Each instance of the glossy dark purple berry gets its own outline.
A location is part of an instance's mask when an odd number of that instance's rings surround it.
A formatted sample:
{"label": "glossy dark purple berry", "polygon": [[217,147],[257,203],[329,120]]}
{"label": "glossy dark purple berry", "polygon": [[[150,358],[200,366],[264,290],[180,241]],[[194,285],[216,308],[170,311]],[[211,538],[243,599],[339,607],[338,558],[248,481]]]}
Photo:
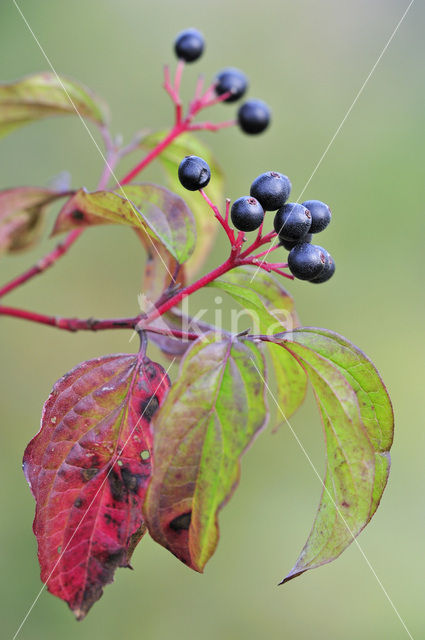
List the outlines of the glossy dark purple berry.
{"label": "glossy dark purple berry", "polygon": [[190,156],[186,156],[181,162],[178,169],[178,177],[183,187],[190,191],[195,191],[204,188],[209,183],[211,176],[210,168],[205,160],[197,156],[192,155]]}
{"label": "glossy dark purple berry", "polygon": [[241,231],[254,231],[260,227],[264,219],[264,211],[258,200],[251,196],[245,196],[237,199],[233,204],[231,208],[231,219],[234,226]]}
{"label": "glossy dark purple berry", "polygon": [[323,283],[329,280],[333,275],[335,271],[335,262],[332,256],[327,252],[325,265],[324,269],[319,276],[311,280],[311,282],[316,284]]}
{"label": "glossy dark purple berry", "polygon": [[320,246],[307,243],[298,244],[289,252],[288,259],[288,263],[291,273],[297,278],[303,280],[312,280],[319,277],[322,273],[326,264],[328,252]]}
{"label": "glossy dark purple berry", "polygon": [[311,215],[308,209],[302,205],[297,203],[286,203],[283,207],[279,208],[275,215],[274,222],[274,229],[281,239],[292,241],[300,241],[310,231],[311,221]]}
{"label": "glossy dark purple berry", "polygon": [[263,101],[256,99],[252,99],[243,103],[239,108],[237,116],[238,123],[243,132],[250,134],[258,134],[264,131],[269,125],[271,117],[271,112],[268,106]]}
{"label": "glossy dark purple berry", "polygon": [[247,78],[243,72],[235,68],[226,68],[219,72],[215,80],[216,80],[215,93],[220,96],[231,91],[231,95],[223,101],[229,103],[239,100],[244,95],[248,87],[248,82]]}
{"label": "glossy dark purple berry", "polygon": [[290,241],[283,239],[279,237],[279,244],[289,251],[298,244],[303,243],[311,243],[313,236],[310,232],[308,234],[299,240],[297,241]]}
{"label": "glossy dark purple berry", "polygon": [[203,52],[205,44],[204,37],[198,30],[191,28],[185,30],[178,34],[175,40],[174,47],[175,53],[178,58],[189,63],[193,62],[200,58]]}
{"label": "glossy dark purple berry", "polygon": [[288,177],[280,173],[273,171],[269,171],[258,176],[253,182],[250,188],[250,194],[258,200],[265,211],[274,211],[283,206],[289,196],[291,189],[291,183]]}
{"label": "glossy dark purple berry", "polygon": [[324,230],[328,225],[331,219],[331,212],[329,207],[324,203],[320,201],[316,200],[310,200],[302,203],[310,212],[312,217],[312,221],[310,229],[311,233],[318,233]]}

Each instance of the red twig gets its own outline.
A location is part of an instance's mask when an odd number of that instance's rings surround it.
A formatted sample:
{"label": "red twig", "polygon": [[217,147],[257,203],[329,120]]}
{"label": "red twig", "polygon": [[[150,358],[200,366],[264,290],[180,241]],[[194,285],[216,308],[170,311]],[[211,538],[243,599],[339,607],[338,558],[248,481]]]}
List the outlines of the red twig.
{"label": "red twig", "polygon": [[[149,323],[156,318],[162,315],[174,306],[179,304],[183,299],[202,288],[225,273],[238,266],[235,258],[232,256],[218,267],[190,285],[182,289],[177,293],[159,306],[146,317],[146,322]],[[142,316],[139,320],[143,320]]]}
{"label": "red twig", "polygon": [[127,184],[153,160],[162,153],[163,150],[176,138],[185,131],[184,123],[182,123],[173,127],[167,136],[134,167],[120,182],[121,186]]}
{"label": "red twig", "polygon": [[127,329],[134,328],[137,324],[139,318],[121,318],[100,320],[92,318],[87,319],[67,318],[42,314],[6,306],[0,306],[0,315],[15,317],[73,332],[81,330],[96,331],[108,329]]}
{"label": "red twig", "polygon": [[184,340],[192,341],[196,340],[201,337],[201,334],[190,333],[177,330],[169,329],[163,329],[155,327],[149,326],[143,326],[143,324],[139,324],[140,328],[147,332],[163,335],[175,337]]}
{"label": "red twig", "polygon": [[273,239],[278,235],[273,231],[263,236],[257,236],[256,240],[241,254],[242,258],[247,256],[253,252],[253,251],[259,247],[269,243]]}
{"label": "red twig", "polygon": [[231,201],[228,197],[226,200],[226,204],[225,215],[224,219],[226,223],[227,224],[228,224],[230,208]]}
{"label": "red twig", "polygon": [[267,255],[273,251],[277,250],[275,249],[279,249],[282,247],[279,245],[274,245],[274,246],[260,253],[253,256],[256,259],[258,259],[262,257]]}
{"label": "red twig", "polygon": [[236,245],[234,230],[228,225],[228,206],[226,203],[226,216],[224,219],[217,207],[212,202],[207,195],[203,189],[201,189],[200,193],[214,213],[215,216],[223,228],[227,235],[232,247]]}
{"label": "red twig", "polygon": [[236,120],[230,120],[228,121],[224,121],[220,123],[214,123],[208,122],[196,123],[188,126],[188,131],[192,131],[205,130],[215,132],[224,128],[232,127],[236,125]]}

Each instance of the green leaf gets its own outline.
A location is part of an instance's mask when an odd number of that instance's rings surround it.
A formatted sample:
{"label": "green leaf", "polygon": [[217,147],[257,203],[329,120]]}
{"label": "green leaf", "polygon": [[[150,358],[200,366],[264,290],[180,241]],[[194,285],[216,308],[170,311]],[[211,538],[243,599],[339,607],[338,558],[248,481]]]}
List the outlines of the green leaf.
{"label": "green leaf", "polygon": [[[210,150],[194,136],[186,133],[180,136],[169,145],[160,155],[159,159],[167,175],[171,190],[182,196],[194,213],[197,229],[198,241],[190,262],[185,268],[190,279],[203,263],[208,255],[214,243],[219,226],[212,212],[198,192],[189,192],[182,187],[178,179],[178,167],[182,159],[188,155],[196,155],[203,158],[209,164],[212,174],[211,180],[207,188],[210,199],[220,207],[224,199],[224,179],[222,171]],[[147,149],[152,149],[165,138],[168,132],[162,131],[149,135],[142,140],[142,146]]]}
{"label": "green leaf", "polygon": [[154,422],[154,461],[153,474],[144,508],[147,523],[151,536],[190,567],[201,572],[214,551],[218,541],[218,512],[230,497],[239,479],[239,458],[268,419],[261,376],[265,375],[264,361],[257,347],[213,334],[207,334],[190,348],[182,362],[177,381],[172,387]]}
{"label": "green leaf", "polygon": [[[299,325],[295,309],[294,301],[276,278],[263,271],[258,271],[254,266],[243,266],[229,272],[224,276],[212,282],[209,286],[216,287],[227,293],[243,307],[252,318],[255,329],[262,333],[270,335],[283,328],[291,330]],[[288,418],[299,408],[305,398],[307,383],[307,378],[303,369],[288,353],[272,344],[268,344],[269,351],[274,369],[277,391],[277,400],[284,415]]]}
{"label": "green leaf", "polygon": [[393,415],[391,403],[385,387],[374,365],[361,351],[342,336],[322,329],[302,328],[275,338],[276,342],[293,355],[306,371],[312,384],[319,405],[325,432],[327,452],[327,467],[323,493],[313,528],[296,564],[283,583],[310,569],[317,567],[336,559],[369,522],[376,510],[387,482],[390,463],[389,451],[393,435]]}
{"label": "green leaf", "polygon": [[131,226],[146,233],[154,240],[159,241],[180,264],[186,261],[193,251],[196,239],[195,223],[191,212],[184,201],[178,196],[167,189],[153,184],[143,184],[139,185],[128,185],[116,192],[106,191],[89,192],[81,188],[64,206],[58,216],[53,232],[55,234],[70,230],[77,227],[113,223]]}
{"label": "green leaf", "polygon": [[63,197],[66,193],[47,188],[31,187],[18,187],[0,192],[0,254],[6,252],[15,252],[29,248],[36,243],[42,232],[46,209],[48,205],[57,199]]}
{"label": "green leaf", "polygon": [[83,117],[90,119],[100,125],[105,124],[108,119],[108,113],[105,105],[93,92],[83,85],[64,77],[58,78],[55,73],[46,72],[28,76],[14,83],[0,85],[0,137],[4,136],[11,132],[18,127],[49,116],[72,114],[77,115],[77,111]]}
{"label": "green leaf", "polygon": [[284,329],[291,330],[298,325],[293,299],[274,277],[274,276],[263,271],[256,272],[256,268],[252,266],[241,266],[231,271],[210,283],[208,286],[218,288],[230,295],[235,300],[247,311],[253,320],[254,328],[262,333],[273,334]]}

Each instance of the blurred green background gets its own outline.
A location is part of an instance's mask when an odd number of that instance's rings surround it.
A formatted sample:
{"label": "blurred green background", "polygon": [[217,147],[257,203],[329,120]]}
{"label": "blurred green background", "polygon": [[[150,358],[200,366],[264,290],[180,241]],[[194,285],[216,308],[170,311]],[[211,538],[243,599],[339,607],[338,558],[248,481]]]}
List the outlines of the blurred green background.
{"label": "blurred green background", "polygon": [[[319,288],[300,282],[289,283],[304,324],[327,327],[348,336],[375,361],[391,393],[397,414],[391,478],[378,513],[358,541],[415,639],[424,638],[425,440],[422,415],[423,387],[423,289],[422,285],[424,200],[425,96],[423,73],[425,42],[423,35],[424,5],[416,1],[307,189],[304,197],[327,200],[334,213],[333,223],[322,239],[337,261],[336,277]],[[397,0],[305,0],[137,2],[132,0],[21,1],[20,6],[57,70],[86,83],[110,102],[113,116],[112,129],[126,138],[142,127],[162,128],[171,124],[172,110],[160,87],[163,62],[173,62],[172,41],[178,30],[193,25],[205,32],[208,46],[203,60],[187,69],[184,80],[186,96],[200,69],[209,77],[225,65],[239,66],[251,76],[250,96],[262,98],[273,107],[273,126],[262,137],[244,137],[237,129],[203,136],[215,151],[227,176],[227,194],[233,198],[246,193],[254,176],[272,168],[291,176],[294,195],[301,191],[408,4]],[[147,537],[134,554],[134,572],[121,570],[84,622],[77,624],[65,605],[44,591],[18,637],[24,640],[119,638],[231,640],[357,638],[396,639],[409,637],[355,544],[334,563],[279,588],[276,583],[291,569],[310,529],[322,488],[286,425],[275,434],[266,430],[243,460],[241,485],[221,516],[221,542],[203,577],[189,570]],[[11,638],[41,586],[32,527],[34,504],[20,468],[23,449],[38,428],[42,404],[55,380],[78,362],[101,354],[130,350],[127,332],[73,335],[19,321],[1,319],[1,580],[0,602],[3,638]],[[99,316],[135,314],[143,259],[137,239],[126,229],[107,227],[88,231],[56,268],[10,296],[9,303],[60,315]],[[0,188],[24,184],[42,185],[61,170],[70,170],[74,186],[95,187],[102,166],[98,152],[77,118],[60,118],[25,127],[0,142]],[[11,0],[0,4],[0,77],[5,82],[48,66]],[[316,466],[323,471],[324,457],[320,420],[311,398],[291,422]],[[47,239],[32,252],[1,260],[1,282],[21,272],[54,245]],[[210,112],[213,120],[227,119],[235,107],[221,105]],[[225,255],[226,243],[221,235],[208,267]],[[163,180],[159,168],[148,171],[147,178]],[[198,295],[199,304],[212,298]]]}

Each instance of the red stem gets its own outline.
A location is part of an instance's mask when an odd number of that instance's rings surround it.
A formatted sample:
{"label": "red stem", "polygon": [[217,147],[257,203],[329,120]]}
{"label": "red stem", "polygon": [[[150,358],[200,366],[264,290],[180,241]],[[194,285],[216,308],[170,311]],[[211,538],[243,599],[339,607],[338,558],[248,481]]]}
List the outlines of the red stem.
{"label": "red stem", "polygon": [[263,236],[258,235],[255,241],[242,253],[240,257],[243,258],[249,255],[253,251],[259,247],[270,242],[274,238],[278,235],[273,231]]}
{"label": "red stem", "polygon": [[172,297],[160,305],[145,318],[147,319],[139,318],[143,326],[145,322],[148,324],[154,319],[162,315],[173,307],[181,302],[185,298],[208,284],[225,273],[239,265],[238,260],[231,256],[224,263],[195,282],[181,290]]}
{"label": "red stem", "polygon": [[135,176],[141,171],[154,159],[176,138],[186,130],[185,122],[183,122],[174,126],[166,137],[149,153],[120,181],[120,185],[125,185],[132,181]]}
{"label": "red stem", "polygon": [[[136,329],[139,322],[139,317],[123,318],[114,318],[101,320],[92,318],[87,319],[67,318],[42,314],[7,306],[0,306],[0,315],[23,319],[37,323],[42,324],[71,332],[82,331],[80,330],[95,331],[113,329]],[[165,329],[143,325],[143,330],[148,332],[175,337],[184,340],[193,341],[199,338],[200,335],[172,329]]]}
{"label": "red stem", "polygon": [[158,327],[147,326],[142,329],[147,332],[179,338],[183,340],[192,340],[190,341],[196,340],[201,336],[197,334],[184,332],[177,330],[156,328]]}
{"label": "red stem", "polygon": [[94,331],[110,329],[135,328],[138,318],[122,318],[99,320],[91,318],[87,319],[67,318],[46,315],[12,307],[4,306],[0,306],[0,315],[4,315],[19,318],[73,332],[81,330],[87,330]]}
{"label": "red stem", "polygon": [[215,216],[223,228],[227,235],[229,240],[232,247],[235,245],[235,237],[233,229],[229,226],[228,221],[228,206],[226,200],[226,216],[224,219],[217,206],[214,205],[207,195],[203,189],[200,189],[199,192],[213,212]]}

